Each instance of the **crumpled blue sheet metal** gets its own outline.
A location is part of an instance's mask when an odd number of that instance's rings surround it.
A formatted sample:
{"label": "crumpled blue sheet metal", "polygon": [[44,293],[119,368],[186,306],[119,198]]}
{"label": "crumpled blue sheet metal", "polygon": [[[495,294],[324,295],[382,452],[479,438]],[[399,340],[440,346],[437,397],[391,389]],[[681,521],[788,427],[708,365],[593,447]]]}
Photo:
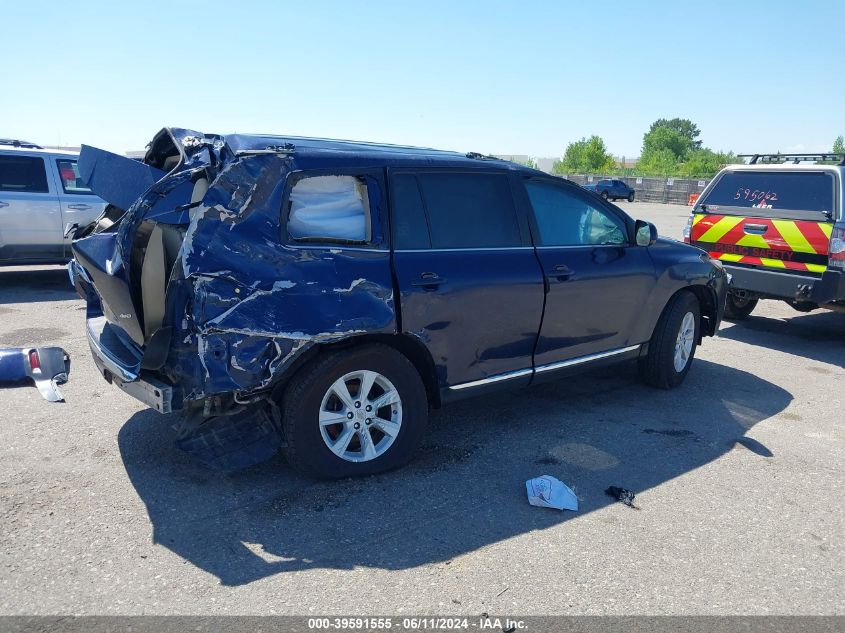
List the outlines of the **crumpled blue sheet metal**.
{"label": "crumpled blue sheet metal", "polygon": [[0,349],[0,387],[9,387],[27,383],[31,380],[45,399],[51,402],[63,402],[64,399],[57,385],[67,382],[70,369],[70,357],[61,347],[44,347],[42,348],[20,348]]}
{"label": "crumpled blue sheet metal", "polygon": [[126,210],[146,191],[164,176],[165,172],[130,158],[86,145],[82,145],[78,163],[78,168],[81,180],[101,198],[121,209]]}

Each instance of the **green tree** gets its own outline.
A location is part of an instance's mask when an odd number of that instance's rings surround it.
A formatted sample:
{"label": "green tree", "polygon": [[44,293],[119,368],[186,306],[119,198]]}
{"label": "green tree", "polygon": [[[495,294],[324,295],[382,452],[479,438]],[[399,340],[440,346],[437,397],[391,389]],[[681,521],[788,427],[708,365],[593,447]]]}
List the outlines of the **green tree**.
{"label": "green tree", "polygon": [[683,160],[689,152],[693,150],[692,144],[688,137],[673,129],[668,127],[657,127],[652,129],[644,135],[643,142],[642,157],[645,158],[650,154],[667,150],[671,152],[677,161]]}
{"label": "green tree", "polygon": [[845,153],[845,138],[840,134],[835,140],[832,149],[832,153]]}
{"label": "green tree", "polygon": [[707,148],[689,153],[685,162],[678,165],[677,175],[685,177],[696,177],[711,178],[726,165],[741,162],[733,152],[715,152]]}
{"label": "green tree", "polygon": [[563,159],[554,164],[553,171],[558,174],[581,173],[603,173],[613,170],[616,166],[613,157],[609,154],[602,138],[594,134],[589,139],[583,138],[579,141],[571,143],[567,146]]}
{"label": "green tree", "polygon": [[675,175],[678,169],[678,161],[677,156],[669,149],[663,148],[649,151],[648,153],[644,152],[637,164],[637,173],[648,176],[660,176]]}
{"label": "green tree", "polygon": [[661,127],[670,129],[678,133],[688,139],[692,150],[698,150],[702,148],[702,143],[698,138],[700,135],[700,128],[690,120],[678,118],[668,119],[661,118],[655,121],[650,127],[649,132],[650,133]]}

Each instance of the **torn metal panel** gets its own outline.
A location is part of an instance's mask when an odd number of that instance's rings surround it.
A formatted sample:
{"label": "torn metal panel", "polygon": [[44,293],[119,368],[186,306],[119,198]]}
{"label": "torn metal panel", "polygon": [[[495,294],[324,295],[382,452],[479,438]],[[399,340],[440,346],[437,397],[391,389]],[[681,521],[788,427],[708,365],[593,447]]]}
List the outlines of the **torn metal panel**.
{"label": "torn metal panel", "polygon": [[396,325],[388,252],[369,252],[284,245],[280,223],[284,177],[294,166],[291,160],[280,156],[254,156],[227,166],[209,189],[201,205],[193,209],[182,250],[182,274],[193,286],[189,317],[197,336],[197,353],[203,369],[203,395],[235,390],[261,389],[271,384],[290,362],[314,344],[341,340],[364,333],[394,333]]}
{"label": "torn metal panel", "polygon": [[54,347],[44,347],[42,348],[22,348],[0,349],[0,386],[11,386],[32,381],[45,399],[51,402],[63,402],[64,399],[57,385],[67,382],[70,369],[70,357],[62,348]]}
{"label": "torn metal panel", "polygon": [[[114,327],[122,350],[129,350],[132,362],[122,376],[140,376],[141,367],[176,386],[186,402],[222,397],[243,401],[263,397],[296,359],[316,344],[339,341],[367,333],[395,333],[397,329],[389,253],[386,247],[386,198],[382,172],[366,173],[367,204],[373,221],[371,249],[322,246],[290,239],[287,233],[283,202],[289,177],[303,168],[291,148],[256,137],[222,137],[169,127],[155,136],[145,157],[148,179],[131,189],[132,200],[120,199],[127,212],[111,229],[74,241],[76,285],[89,304],[89,321],[104,317]],[[118,182],[123,162],[94,151],[101,176],[111,167]]]}
{"label": "torn metal panel", "polygon": [[146,191],[155,183],[165,176],[165,172],[130,158],[86,145],[82,145],[78,161],[78,167],[81,180],[98,196],[117,207],[126,210]]}

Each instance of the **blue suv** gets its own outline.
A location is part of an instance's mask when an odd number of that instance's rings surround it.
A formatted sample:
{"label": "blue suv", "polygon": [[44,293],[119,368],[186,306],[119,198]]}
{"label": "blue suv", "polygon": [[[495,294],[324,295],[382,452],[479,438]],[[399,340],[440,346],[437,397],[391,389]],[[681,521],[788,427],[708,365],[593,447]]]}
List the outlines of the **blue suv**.
{"label": "blue suv", "polygon": [[283,448],[291,465],[314,476],[330,478],[374,473],[399,466],[409,459],[425,433],[429,409],[460,398],[524,386],[603,364],[636,360],[647,383],[665,389],[683,382],[702,336],[715,334],[723,314],[728,279],[719,263],[697,248],[659,237],[653,225],[632,218],[566,180],[489,157],[416,148],[308,138],[239,135],[219,136],[168,127],[155,136],[142,163],[84,146],[78,168],[90,188],[110,203],[99,220],[75,232],[70,275],[77,290],[87,301],[87,331],[95,362],[105,379],[164,414],[178,410],[178,444],[206,463],[229,469],[248,465]]}

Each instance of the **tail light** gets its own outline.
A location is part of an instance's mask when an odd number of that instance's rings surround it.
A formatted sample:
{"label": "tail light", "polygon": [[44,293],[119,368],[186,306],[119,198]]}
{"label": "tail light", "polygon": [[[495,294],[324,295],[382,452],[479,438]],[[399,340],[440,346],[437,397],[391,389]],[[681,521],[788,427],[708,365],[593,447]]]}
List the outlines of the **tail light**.
{"label": "tail light", "polygon": [[60,175],[63,181],[67,183],[75,182],[77,178],[76,174],[72,168],[68,166],[62,166],[60,169]]}
{"label": "tail light", "polygon": [[33,349],[29,351],[29,361],[31,370],[40,370],[40,362],[37,350]]}
{"label": "tail light", "polygon": [[830,268],[845,270],[845,223],[834,225],[832,232],[829,245],[828,266]]}
{"label": "tail light", "polygon": [[691,232],[693,224],[693,215],[691,214],[688,218],[687,222],[683,230],[683,240],[686,244],[691,242]]}

